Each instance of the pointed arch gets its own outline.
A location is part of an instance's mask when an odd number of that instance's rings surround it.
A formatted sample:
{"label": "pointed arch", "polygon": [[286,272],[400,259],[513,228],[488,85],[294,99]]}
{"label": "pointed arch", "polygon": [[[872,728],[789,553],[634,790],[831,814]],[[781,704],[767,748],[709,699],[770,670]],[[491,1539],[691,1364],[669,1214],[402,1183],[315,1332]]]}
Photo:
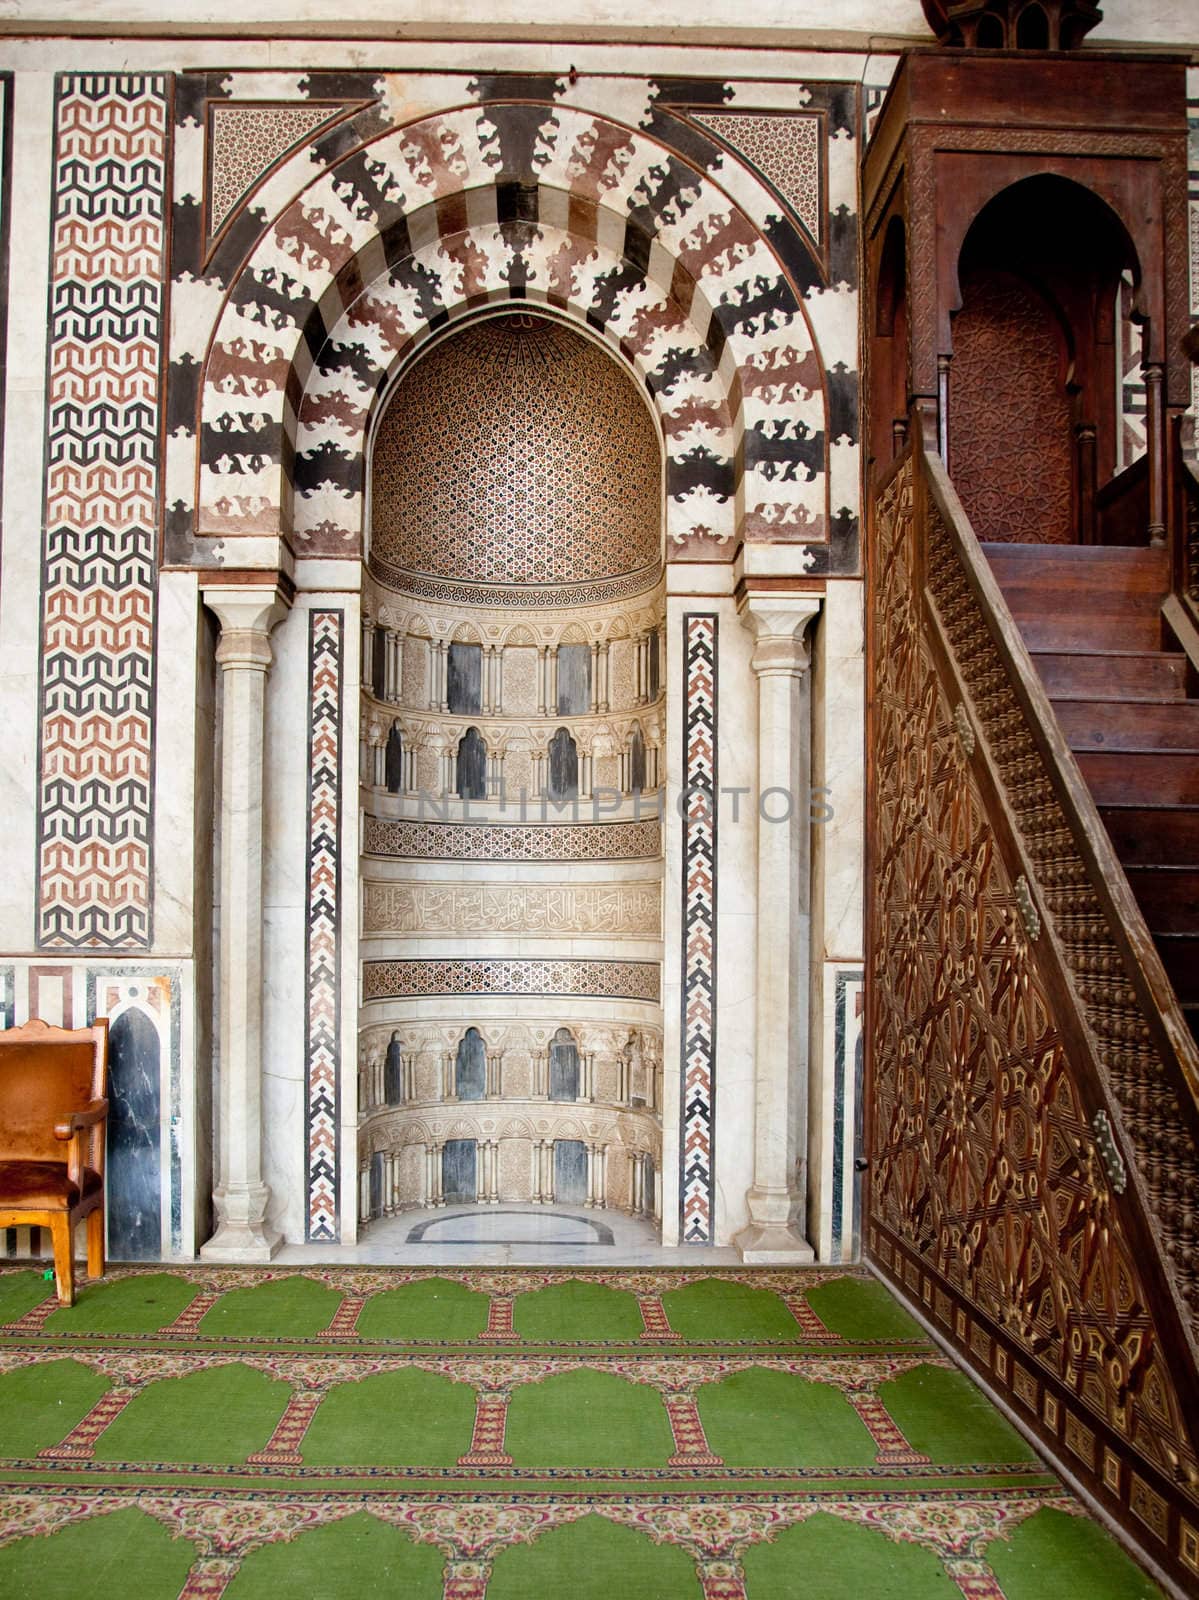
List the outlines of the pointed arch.
{"label": "pointed arch", "polygon": [[823,540],[828,526],[824,376],[804,307],[774,248],[736,203],[711,179],[646,133],[567,106],[539,107],[536,156],[507,131],[529,121],[529,107],[491,103],[454,110],[385,131],[323,171],[266,229],[231,287],[206,354],[199,405],[201,439],[197,518],[200,535],[294,536],[301,550],[355,555],[361,550],[365,444],[372,414],[403,358],[454,318],[502,298],[541,302],[592,328],[631,365],[653,399],[667,444],[668,539],[672,549],[731,551],[734,536]]}

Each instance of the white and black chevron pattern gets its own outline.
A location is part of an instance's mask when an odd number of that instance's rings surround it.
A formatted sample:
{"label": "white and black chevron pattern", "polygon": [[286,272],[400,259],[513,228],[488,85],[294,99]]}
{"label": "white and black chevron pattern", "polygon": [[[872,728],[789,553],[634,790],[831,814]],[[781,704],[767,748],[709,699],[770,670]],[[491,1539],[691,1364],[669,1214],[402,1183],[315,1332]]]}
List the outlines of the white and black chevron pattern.
{"label": "white and black chevron pattern", "polygon": [[321,610],[309,614],[309,754],[306,963],[307,1240],[336,1242],[339,1238],[340,988],[341,853],[340,849],[343,611]]}
{"label": "white and black chevron pattern", "polygon": [[718,619],[714,613],[688,613],[683,619],[684,720],[683,913],[680,1232],[683,1243],[711,1244],[714,1237],[716,896],[717,834],[717,675]]}

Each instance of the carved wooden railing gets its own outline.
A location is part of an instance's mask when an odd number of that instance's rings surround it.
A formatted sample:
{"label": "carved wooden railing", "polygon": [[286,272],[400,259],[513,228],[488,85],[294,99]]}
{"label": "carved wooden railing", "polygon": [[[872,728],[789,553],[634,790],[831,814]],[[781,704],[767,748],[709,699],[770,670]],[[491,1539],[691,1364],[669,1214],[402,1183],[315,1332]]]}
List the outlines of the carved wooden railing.
{"label": "carved wooden railing", "polygon": [[1101,819],[1003,596],[939,458],[926,454],[923,463],[927,596],[955,671],[974,706],[990,763],[1026,863],[1033,900],[1047,910],[1046,933],[1082,1025],[1078,1040],[1108,1098],[1111,1126],[1125,1130],[1134,1168],[1169,1261],[1171,1278],[1194,1331],[1199,1329],[1199,1052]]}
{"label": "carved wooden railing", "polygon": [[[1191,630],[1199,629],[1199,425],[1193,415],[1182,417],[1176,460],[1176,479],[1179,489],[1176,521],[1178,532],[1174,542],[1176,553],[1174,582],[1177,596]],[[1199,666],[1192,654],[1192,666]]]}
{"label": "carved wooden railing", "polygon": [[[871,997],[871,1256],[898,1286],[925,1304],[969,1361],[1013,1395],[1014,1406],[1063,1465],[1078,1473],[1172,1576],[1199,1573],[1199,1465],[1199,1249],[1199,1055],[1145,923],[1022,639],[938,456],[918,450],[899,461],[877,489],[871,535]],[[996,1134],[981,1194],[965,1207],[938,1154],[957,1139],[965,1174],[979,1121],[1020,1116],[1032,1154],[1021,1173]],[[918,848],[895,870],[894,836],[919,836],[919,809],[930,811],[927,876],[944,875],[939,922],[934,887],[910,913],[918,936],[901,923]],[[1032,1024],[995,1022],[996,1001],[1042,1020],[1043,1082],[1020,1041]],[[1054,1122],[1037,1099],[1050,1082],[1070,1113]],[[1052,1165],[1036,1155],[1046,1138],[1066,1145],[1046,1195]],[[971,892],[983,905],[969,934],[953,934],[953,917],[970,920]],[[927,1185],[939,1185],[940,1233],[928,1223]],[[980,955],[1010,972],[994,984],[979,978]],[[1042,1261],[1062,1238],[1085,1259]],[[1103,1277],[1125,1285],[1115,1300],[1095,1287]],[[1080,1232],[1076,1210],[1091,1217],[1092,1233]],[[904,709],[919,732],[903,734]],[[1074,1218],[1059,1233],[1055,1215]]]}

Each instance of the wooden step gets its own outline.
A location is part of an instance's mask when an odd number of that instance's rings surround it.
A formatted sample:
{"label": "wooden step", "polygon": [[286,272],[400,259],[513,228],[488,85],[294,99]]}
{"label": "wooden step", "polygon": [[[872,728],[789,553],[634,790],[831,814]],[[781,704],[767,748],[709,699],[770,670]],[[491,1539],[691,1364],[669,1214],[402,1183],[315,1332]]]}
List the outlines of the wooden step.
{"label": "wooden step", "polygon": [[1063,610],[1082,610],[1091,615],[1116,616],[1157,614],[1169,588],[1155,580],[1143,586],[1140,582],[1125,581],[1128,575],[1118,573],[1110,582],[1104,581],[1104,575],[1080,568],[1077,574],[1040,570],[1031,566],[1024,570],[1012,570],[1001,565],[993,570],[1013,614],[1020,616],[1053,614]]}
{"label": "wooden step", "polygon": [[1187,686],[1186,657],[1182,652],[1149,651],[1139,652],[1110,651],[1106,652],[1036,652],[1033,661],[1051,698],[1167,702],[1185,699]]}
{"label": "wooden step", "polygon": [[1138,613],[1132,615],[1095,613],[1076,600],[1072,605],[1064,602],[1056,613],[1043,615],[1021,615],[1012,607],[1014,618],[1029,652],[1088,652],[1119,651],[1141,653],[1157,653],[1163,642],[1162,625],[1158,614]]}
{"label": "wooden step", "polygon": [[1161,935],[1154,939],[1164,967],[1180,1003],[1185,1007],[1199,1007],[1199,933]]}
{"label": "wooden step", "polygon": [[1155,939],[1161,934],[1180,934],[1199,933],[1199,866],[1156,865],[1126,868],[1126,875],[1147,924]]}
{"label": "wooden step", "polygon": [[1132,803],[1125,805],[1104,805],[1099,812],[1118,857],[1126,865],[1166,865],[1176,863],[1199,863],[1199,806],[1138,806]]}
{"label": "wooden step", "polygon": [[1135,751],[1190,750],[1199,758],[1199,701],[1163,705],[1159,704],[1060,700],[1055,698],[1052,703],[1061,727],[1074,751],[1109,749]]}
{"label": "wooden step", "polygon": [[1127,805],[1199,806],[1199,752],[1187,751],[1154,752],[1084,751],[1077,753],[1078,765],[1098,806]]}
{"label": "wooden step", "polygon": [[1002,587],[1035,587],[1048,598],[1050,592],[1084,595],[1100,602],[1105,609],[1115,609],[1128,603],[1141,604],[1155,596],[1160,600],[1170,589],[1168,553],[1163,548],[1117,546],[1049,545],[986,542],[981,545]]}

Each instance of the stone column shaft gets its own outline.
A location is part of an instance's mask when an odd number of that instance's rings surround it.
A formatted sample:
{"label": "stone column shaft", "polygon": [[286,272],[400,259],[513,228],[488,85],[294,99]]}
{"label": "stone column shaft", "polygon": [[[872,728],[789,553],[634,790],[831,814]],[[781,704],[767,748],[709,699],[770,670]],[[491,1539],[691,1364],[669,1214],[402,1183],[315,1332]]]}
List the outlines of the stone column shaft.
{"label": "stone column shaft", "polygon": [[269,1193],[262,1175],[263,817],[263,795],[266,675],[272,660],[270,631],[286,612],[277,588],[227,587],[204,589],[204,599],[222,624],[215,657],[220,667],[221,715],[221,776],[218,1011],[219,1070],[218,1181],[213,1197],[218,1220],[215,1234],[200,1250],[205,1260],[260,1261],[271,1259],[282,1238],[264,1222]]}
{"label": "stone column shaft", "polygon": [[758,817],[756,963],[754,1182],[746,1196],[751,1223],[735,1239],[746,1261],[768,1263],[811,1261],[814,1254],[806,1238],[807,1051],[810,968],[810,650],[804,634],[821,603],[818,596],[768,594],[744,598],[741,618],[756,638],[752,664],[758,687]]}

